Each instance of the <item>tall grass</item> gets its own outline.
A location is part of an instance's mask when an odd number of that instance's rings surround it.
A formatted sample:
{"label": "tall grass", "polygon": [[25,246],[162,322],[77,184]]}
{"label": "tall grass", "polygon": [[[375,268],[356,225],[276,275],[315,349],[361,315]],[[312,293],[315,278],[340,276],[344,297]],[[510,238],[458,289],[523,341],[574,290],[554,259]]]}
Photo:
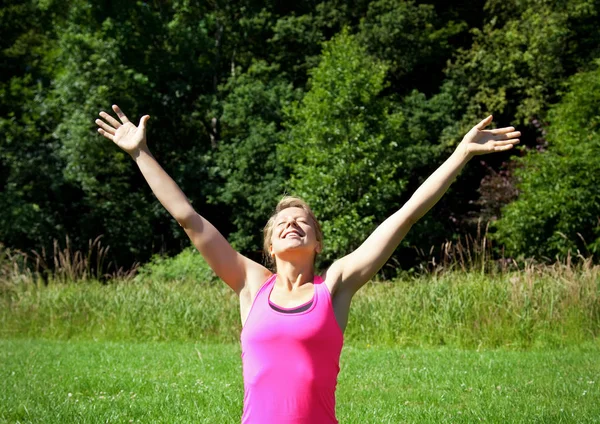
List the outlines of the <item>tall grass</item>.
{"label": "tall grass", "polygon": [[427,253],[420,249],[416,249],[420,259],[419,266],[420,273],[435,273],[446,272],[450,270],[460,270],[464,272],[483,272],[494,273],[499,271],[506,272],[512,268],[518,270],[518,264],[513,260],[507,260],[503,258],[498,260],[494,260],[494,250],[492,241],[488,235],[489,222],[482,232],[482,222],[478,221],[477,230],[475,235],[468,234],[457,239],[444,242],[437,251],[433,245]]}
{"label": "tall grass", "polygon": [[85,284],[23,284],[4,289],[0,301],[0,337],[20,336],[65,339],[74,338],[79,339],[159,341],[173,340],[236,341],[240,319],[235,294],[227,287],[201,284],[170,282],[130,282],[114,281],[109,284],[90,281]]}
{"label": "tall grass", "polygon": [[[563,262],[547,265],[525,262],[493,261],[485,235],[445,245],[439,260],[430,260],[430,270],[417,274],[405,274],[392,281],[370,282],[354,296],[345,337],[347,342],[357,344],[394,344],[417,346],[497,347],[520,348],[559,346],[596,341],[600,332],[600,268],[589,259],[568,257]],[[159,340],[237,342],[241,329],[238,298],[224,283],[216,282],[198,253],[188,249],[172,260],[156,259],[140,268],[137,276],[132,278],[136,270],[130,270],[103,282],[94,277],[99,271],[90,272],[88,255],[68,255],[68,251],[54,249],[58,271],[45,280],[22,264],[29,258],[13,252],[0,253],[0,337],[32,337],[146,341]]]}
{"label": "tall grass", "polygon": [[[559,346],[596,340],[600,331],[600,288],[599,267],[588,264],[578,266],[530,267],[518,272],[494,275],[457,271],[406,278],[390,282],[370,282],[353,299],[349,323],[345,335],[347,342],[360,344],[445,345],[475,348],[500,346],[517,348]],[[241,328],[237,296],[227,286],[197,282],[145,281],[114,281],[109,284],[91,281],[86,284],[35,283],[4,285],[0,297],[0,325],[3,337],[15,336],[115,340],[196,340],[226,342],[237,341]]]}
{"label": "tall grass", "polygon": [[0,284],[9,284],[17,282],[35,282],[39,280],[66,283],[113,279],[127,280],[133,278],[139,266],[137,263],[128,268],[118,267],[112,261],[106,262],[110,246],[102,246],[101,235],[89,241],[87,251],[73,250],[69,237],[66,235],[64,247],[57,240],[53,241],[52,251],[48,253],[44,247],[40,252],[34,250],[28,253],[13,249],[8,249],[0,242]]}
{"label": "tall grass", "polygon": [[351,315],[355,325],[349,325],[346,334],[347,338],[374,343],[398,343],[408,345],[447,345],[467,347],[508,347],[523,348],[535,346],[562,346],[596,339],[600,332],[600,287],[599,268],[588,262],[578,266],[530,266],[522,270],[499,274],[484,274],[473,272],[451,271],[388,282],[373,283],[357,294]]}

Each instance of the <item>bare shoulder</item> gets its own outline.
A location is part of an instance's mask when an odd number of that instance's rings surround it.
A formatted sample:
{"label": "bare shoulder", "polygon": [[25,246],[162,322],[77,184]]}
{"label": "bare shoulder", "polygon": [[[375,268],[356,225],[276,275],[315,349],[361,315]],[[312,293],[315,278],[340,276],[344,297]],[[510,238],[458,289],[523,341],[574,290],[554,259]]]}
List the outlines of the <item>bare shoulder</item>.
{"label": "bare shoulder", "polygon": [[244,258],[245,264],[245,277],[243,286],[240,295],[243,292],[256,294],[260,288],[261,288],[265,281],[273,275],[273,274],[269,269],[262,265],[247,258]]}
{"label": "bare shoulder", "polygon": [[258,292],[262,286],[273,274],[270,270],[262,265],[248,259],[247,260],[246,268],[245,281],[242,290],[243,291],[249,292],[254,294]]}
{"label": "bare shoulder", "polygon": [[340,290],[343,273],[343,264],[341,260],[336,260],[322,275],[323,280],[330,292],[332,297],[336,296]]}

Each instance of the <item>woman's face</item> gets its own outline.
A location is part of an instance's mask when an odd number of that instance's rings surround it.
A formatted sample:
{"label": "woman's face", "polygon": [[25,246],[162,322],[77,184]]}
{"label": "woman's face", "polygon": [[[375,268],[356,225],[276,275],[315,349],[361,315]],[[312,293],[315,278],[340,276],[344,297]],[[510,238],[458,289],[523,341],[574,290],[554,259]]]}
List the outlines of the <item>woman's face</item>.
{"label": "woman's face", "polygon": [[312,255],[321,251],[321,244],[317,240],[312,219],[308,213],[303,209],[299,207],[291,207],[283,210],[276,216],[274,223],[271,239],[271,253],[279,256],[291,253],[303,252]]}

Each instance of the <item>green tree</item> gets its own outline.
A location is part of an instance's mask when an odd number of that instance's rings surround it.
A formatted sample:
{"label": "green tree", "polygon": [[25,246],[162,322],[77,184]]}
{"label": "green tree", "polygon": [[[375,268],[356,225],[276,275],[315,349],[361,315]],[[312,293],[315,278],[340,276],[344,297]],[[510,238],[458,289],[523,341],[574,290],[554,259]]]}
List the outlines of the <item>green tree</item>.
{"label": "green tree", "polygon": [[278,159],[276,148],[281,141],[284,133],[282,128],[283,110],[295,98],[300,97],[299,90],[295,90],[280,72],[276,65],[269,65],[262,61],[254,63],[246,72],[232,76],[223,91],[228,93],[221,103],[222,111],[220,118],[222,139],[217,147],[212,153],[213,161],[213,170],[217,185],[216,194],[210,201],[229,211],[229,215],[233,229],[228,240],[236,247],[254,257],[260,257],[262,242],[262,228],[284,190],[284,183],[288,174],[287,165]]}
{"label": "green tree", "polygon": [[406,94],[415,89],[430,93],[437,92],[444,76],[443,70],[455,47],[453,46],[459,35],[467,30],[465,22],[442,21],[438,16],[434,7],[429,4],[416,4],[412,1],[378,0],[369,3],[368,11],[360,22],[358,38],[367,48],[369,52],[389,65],[388,77],[392,92]]}
{"label": "green tree", "polygon": [[397,198],[406,183],[406,179],[397,177],[409,171],[401,154],[402,145],[410,142],[401,131],[403,119],[400,113],[390,114],[384,99],[378,97],[385,84],[386,66],[367,54],[355,37],[344,31],[325,45],[319,66],[311,71],[310,89],[301,102],[295,104],[289,111],[289,133],[285,143],[279,147],[280,158],[290,166],[292,174],[289,184],[292,193],[305,198],[322,222],[325,245],[324,258],[329,261],[356,248],[390,209],[390,203]]}
{"label": "green tree", "polygon": [[591,38],[598,44],[600,37],[597,25],[592,26],[598,15],[598,2],[594,0],[574,0],[555,2],[540,0],[515,1],[488,0],[485,7],[488,12],[488,18],[483,28],[472,28],[473,43],[470,49],[460,49],[456,52],[454,62],[448,67],[448,79],[469,92],[469,108],[465,120],[472,120],[492,112],[499,118],[512,121],[513,116],[519,123],[529,124],[534,118],[543,119],[550,103],[556,99],[556,93],[563,79],[574,72],[578,66],[589,61],[598,51],[598,47],[590,48]]}
{"label": "green tree", "polygon": [[540,152],[533,150],[519,161],[521,166],[517,171],[519,198],[504,208],[502,218],[495,223],[497,230],[496,236],[507,248],[508,253],[515,256],[553,258],[557,255],[564,256],[570,250],[575,254],[577,250],[585,254],[598,254],[600,250],[600,165],[600,115],[600,62],[596,61],[595,69],[577,74],[571,77],[562,100],[551,108],[548,115],[549,124],[546,129],[548,145],[547,151]]}
{"label": "green tree", "polygon": [[[482,116],[493,113],[495,122],[501,125],[517,125],[523,134],[521,143],[530,146],[543,142],[543,134],[539,134],[539,123],[545,121],[549,106],[557,100],[557,93],[563,81],[599,54],[600,34],[596,23],[599,3],[595,0],[573,0],[562,2],[549,2],[541,0],[512,1],[488,0],[485,4],[484,24],[471,27],[472,41],[470,47],[461,47],[453,52],[453,58],[446,70],[446,77],[439,91],[455,99],[452,106],[456,120],[443,131],[443,142],[452,143]],[[471,231],[480,218],[487,219],[494,218],[502,207],[514,199],[514,179],[510,170],[514,167],[511,160],[515,153],[505,153],[481,160],[483,166],[468,166],[439,205],[456,223],[455,234]]]}
{"label": "green tree", "polygon": [[[153,198],[129,157],[99,137],[92,124],[99,110],[109,110],[111,103],[119,103],[133,116],[146,112],[153,116],[150,126],[150,142],[156,155],[183,186],[191,186],[191,173],[196,178],[203,178],[200,156],[210,148],[209,136],[203,124],[204,117],[194,116],[193,111],[201,103],[209,104],[210,99],[203,99],[202,94],[212,84],[209,67],[202,62],[190,61],[207,41],[206,29],[196,21],[190,29],[189,7],[174,4],[170,14],[139,4],[124,4],[115,9],[80,2],[72,4],[68,18],[58,38],[59,50],[57,60],[62,66],[54,78],[49,102],[61,113],[54,135],[61,145],[60,154],[65,163],[64,174],[68,181],[81,187],[84,194],[77,218],[80,227],[79,236],[85,240],[104,233],[106,243],[117,252],[122,264],[149,257],[155,246],[172,248],[175,239],[182,244],[184,236]],[[196,76],[197,84],[192,84],[181,72]]]}
{"label": "green tree", "polygon": [[76,229],[68,212],[70,207],[77,204],[82,195],[79,189],[65,180],[62,175],[63,162],[59,154],[59,145],[52,134],[59,116],[46,102],[48,91],[56,66],[52,59],[56,51],[55,29],[48,21],[64,22],[64,9],[50,10],[38,7],[37,2],[6,1],[0,8],[0,238],[6,245],[24,250],[50,248],[54,239],[64,239],[65,233],[74,233]]}

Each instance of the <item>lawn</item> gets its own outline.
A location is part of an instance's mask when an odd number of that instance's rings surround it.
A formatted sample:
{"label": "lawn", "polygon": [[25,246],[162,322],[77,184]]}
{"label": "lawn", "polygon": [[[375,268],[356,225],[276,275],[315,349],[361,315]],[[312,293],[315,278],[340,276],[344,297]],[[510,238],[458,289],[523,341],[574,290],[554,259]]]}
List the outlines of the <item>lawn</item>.
{"label": "lawn", "polygon": [[[155,422],[174,423],[240,423],[243,391],[240,349],[238,344],[152,343],[73,341],[51,341],[39,339],[0,339],[0,422],[87,423]],[[467,350],[444,348],[419,349],[361,345],[346,345],[342,354],[337,396],[337,416],[341,423],[453,422],[542,423],[600,422],[600,350],[597,344],[587,344],[582,347],[543,351]]]}

